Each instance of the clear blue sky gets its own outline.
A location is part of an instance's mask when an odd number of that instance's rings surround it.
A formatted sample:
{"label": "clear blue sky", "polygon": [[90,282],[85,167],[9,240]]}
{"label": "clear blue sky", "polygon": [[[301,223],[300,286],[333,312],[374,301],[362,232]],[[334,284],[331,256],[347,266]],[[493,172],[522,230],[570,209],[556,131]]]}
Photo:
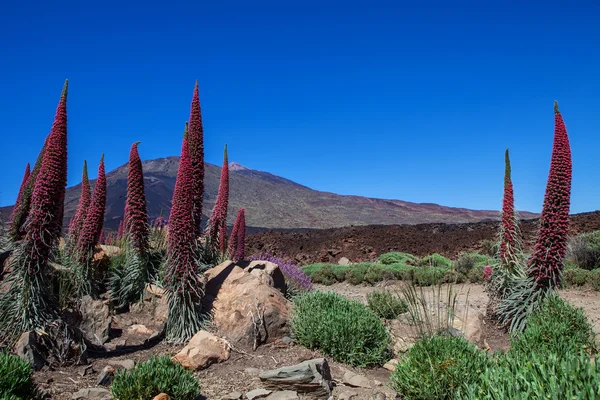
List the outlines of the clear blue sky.
{"label": "clear blue sky", "polygon": [[207,161],[220,165],[223,145],[229,143],[230,159],[252,168],[267,171],[323,191],[482,209],[499,209],[501,204],[504,148],[511,148],[517,208],[540,212],[553,142],[553,100],[558,99],[571,140],[574,165],[572,213],[600,209],[600,2],[596,1],[335,1],[118,1],[91,2],[79,1],[9,1],[0,10],[0,132],[4,146],[0,160],[0,205],[14,202],[26,162],[33,162],[51,125],[64,79],[69,77],[69,185],[78,183],[84,158],[88,160],[92,176],[103,151],[109,171],[127,161],[130,144],[139,140],[142,159],[178,155],[195,79],[200,81]]}

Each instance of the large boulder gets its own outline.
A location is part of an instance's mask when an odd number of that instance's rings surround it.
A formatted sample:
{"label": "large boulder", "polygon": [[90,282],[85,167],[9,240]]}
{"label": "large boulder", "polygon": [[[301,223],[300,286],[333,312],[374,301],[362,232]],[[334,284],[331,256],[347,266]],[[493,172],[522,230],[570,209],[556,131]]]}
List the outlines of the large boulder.
{"label": "large boulder", "polygon": [[80,307],[81,318],[80,329],[84,334],[86,339],[95,345],[102,346],[109,340],[110,336],[112,321],[110,314],[109,306],[104,302],[100,300],[94,300],[89,296],[83,296],[81,300]]}
{"label": "large boulder", "polygon": [[484,314],[469,306],[457,305],[454,311],[455,315],[451,325],[457,331],[457,335],[462,337],[474,344],[481,347],[485,338],[483,326]]}
{"label": "large boulder", "polygon": [[38,371],[43,368],[46,363],[43,346],[38,342],[37,335],[34,331],[27,331],[22,334],[16,344],[14,350],[19,357],[30,364],[34,370]]}
{"label": "large boulder", "polygon": [[285,296],[287,287],[284,276],[278,265],[272,262],[268,261],[255,260],[250,262],[247,266],[241,265],[240,266],[244,267],[244,270],[256,276],[264,283],[268,284],[282,292]]}
{"label": "large boulder", "polygon": [[289,324],[290,304],[281,292],[267,284],[254,275],[231,262],[227,261],[205,272],[207,283],[205,289],[204,304],[205,310],[212,312],[214,324],[222,336],[226,337],[233,345],[248,349],[255,348],[260,344],[272,342],[289,334]]}
{"label": "large boulder", "polygon": [[195,334],[185,347],[176,355],[172,359],[187,368],[198,370],[206,368],[212,364],[223,362],[229,359],[231,350],[230,345],[227,341],[212,334],[206,331],[202,330]]}

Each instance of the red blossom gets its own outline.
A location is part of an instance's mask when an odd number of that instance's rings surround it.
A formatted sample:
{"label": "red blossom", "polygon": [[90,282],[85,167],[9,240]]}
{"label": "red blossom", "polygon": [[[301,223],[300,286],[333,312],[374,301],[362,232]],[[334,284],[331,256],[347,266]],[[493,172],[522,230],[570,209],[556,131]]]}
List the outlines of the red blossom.
{"label": "red blossom", "polygon": [[67,171],[67,97],[68,81],[66,81],[60,98],[51,132],[47,138],[40,167],[31,198],[31,209],[27,218],[26,229],[24,240],[24,248],[28,255],[28,274],[45,273],[52,246],[57,242],[60,234],[61,227],[58,223],[57,216],[61,214],[64,204],[61,200],[64,199]]}
{"label": "red blossom", "polygon": [[242,217],[244,213],[244,209],[240,209],[237,214],[235,222],[228,241],[228,252],[230,259],[235,260],[237,252],[237,245],[238,233],[240,229],[240,226],[242,222]]}
{"label": "red blossom", "polygon": [[74,216],[69,225],[69,241],[73,243],[77,242],[85,217],[87,214],[91,199],[91,192],[87,168],[87,162],[84,161],[82,176],[81,191],[79,202]]}
{"label": "red blossom", "polygon": [[193,218],[193,181],[192,168],[186,127],[183,140],[180,160],[169,219],[169,231],[167,241],[167,269],[165,279],[167,287],[174,292],[180,290],[189,291],[188,285],[197,281],[195,276],[197,272],[195,261],[195,230]]}
{"label": "red blossom", "polygon": [[225,235],[227,214],[229,195],[229,174],[227,150],[227,145],[225,145],[224,154],[224,159],[221,171],[220,182],[216,202],[210,220],[210,226],[209,237],[213,243],[219,238],[221,251],[223,252],[225,248]]}
{"label": "red blossom", "polygon": [[102,155],[98,170],[98,177],[95,184],[93,193],[87,214],[84,220],[77,244],[77,250],[79,258],[79,262],[83,264],[89,261],[93,255],[94,250],[98,242],[103,226],[104,218],[106,207],[106,180],[104,160],[104,155]]}
{"label": "red blossom", "polygon": [[138,141],[132,145],[130,152],[128,175],[128,183],[126,204],[127,216],[125,229],[129,236],[133,247],[140,252],[145,252],[148,246],[148,226],[147,209],[144,185],[142,166],[138,151]]}
{"label": "red blossom", "polygon": [[30,168],[30,164],[28,162],[26,166],[26,167],[20,188],[18,194],[13,210],[13,216],[11,216],[11,222],[15,216],[15,211],[18,210],[22,207],[24,192],[26,188],[29,178],[31,174]]}
{"label": "red blossom", "polygon": [[187,135],[191,160],[194,202],[193,207],[193,214],[196,237],[200,236],[201,232],[202,213],[204,188],[204,157],[203,134],[203,130],[198,83],[196,80],[191,107],[189,125]]}
{"label": "red blossom", "polygon": [[500,262],[503,267],[513,271],[516,268],[517,258],[516,254],[518,246],[518,232],[516,222],[514,204],[514,197],[513,186],[511,178],[511,168],[509,154],[509,150],[506,148],[505,157],[505,170],[504,193],[502,211],[501,238],[499,253]]}
{"label": "red blossom", "polygon": [[124,233],[124,223],[125,219],[123,218],[119,223],[117,234],[117,239],[121,239],[123,237]]}
{"label": "red blossom", "polygon": [[553,148],[550,169],[539,227],[534,252],[530,260],[530,273],[536,280],[539,287],[554,287],[560,285],[560,272],[563,266],[563,261],[566,251],[566,245],[568,230],[570,203],[570,195],[572,175],[572,166],[571,151],[567,131],[561,114],[558,109],[558,105],[555,101],[555,127]]}
{"label": "red blossom", "polygon": [[245,214],[244,209],[241,209],[241,215],[237,215],[240,219],[239,229],[238,229],[236,241],[236,260],[239,261],[243,260],[245,257],[245,230],[246,232]]}

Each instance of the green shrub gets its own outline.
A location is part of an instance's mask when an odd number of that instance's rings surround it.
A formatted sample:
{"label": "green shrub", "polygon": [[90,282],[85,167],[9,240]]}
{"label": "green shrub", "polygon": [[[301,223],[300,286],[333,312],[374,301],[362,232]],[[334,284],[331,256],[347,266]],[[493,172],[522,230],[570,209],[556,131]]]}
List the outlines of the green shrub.
{"label": "green shrub", "polygon": [[484,269],[487,264],[485,265],[477,265],[472,268],[469,272],[467,276],[467,280],[471,283],[479,283],[483,282],[483,279]]}
{"label": "green shrub", "polygon": [[368,307],[376,313],[380,318],[389,319],[393,319],[402,314],[408,311],[408,307],[405,301],[398,295],[387,290],[373,291],[367,295],[367,299]]}
{"label": "green shrub", "polygon": [[493,259],[489,256],[477,253],[461,253],[458,257],[455,263],[455,271],[460,274],[469,275],[470,271],[474,268],[479,266],[484,267],[493,263]]}
{"label": "green shrub", "polygon": [[566,263],[571,264],[586,270],[590,270],[600,268],[600,231],[593,231],[595,232],[584,233],[569,239],[567,247],[567,253],[565,259]]}
{"label": "green shrub", "polygon": [[590,284],[595,290],[600,291],[600,269],[596,269],[589,272],[589,274]]}
{"label": "green shrub", "polygon": [[391,386],[403,398],[417,400],[453,399],[458,388],[477,382],[479,375],[485,371],[489,364],[488,354],[461,338],[451,337],[435,336],[418,340],[396,367],[391,376]]}
{"label": "green shrub", "polygon": [[419,260],[418,257],[408,253],[398,252],[388,252],[390,253],[385,253],[379,256],[379,262],[385,265],[401,263],[402,264],[417,265]]}
{"label": "green shrub", "polygon": [[498,359],[495,366],[484,370],[479,380],[471,382],[460,389],[456,398],[464,400],[498,400],[513,399],[518,400],[541,399],[572,399],[591,400],[600,398],[600,363],[591,363],[589,356],[581,353],[569,353],[563,356],[552,353],[542,353],[534,352],[525,357],[516,353],[509,352],[506,356],[502,355]]}
{"label": "green shrub", "polygon": [[130,400],[151,399],[155,396],[161,393],[166,393],[172,398],[179,400],[195,400],[200,394],[200,381],[190,372],[185,369],[182,365],[175,363],[167,356],[153,357],[146,362],[136,365],[132,370],[119,370],[116,374],[111,389],[112,394],[116,399],[123,400]]}
{"label": "green shrub", "polygon": [[437,253],[432,254],[422,258],[419,263],[420,266],[441,267],[452,268],[453,262],[449,259]]}
{"label": "green shrub", "polygon": [[414,279],[415,283],[421,286],[430,286],[435,285],[441,282],[446,282],[451,279],[452,273],[449,268],[435,267],[422,267],[414,270]]}
{"label": "green shrub", "polygon": [[33,370],[30,364],[15,355],[3,352],[0,352],[0,399],[35,399],[37,391],[32,379]]}
{"label": "green shrub", "polygon": [[532,352],[537,352],[541,354],[550,353],[555,353],[561,356],[565,356],[569,353],[577,354],[582,350],[593,353],[596,349],[595,336],[593,329],[582,308],[576,308],[555,294],[550,294],[543,302],[539,310],[535,312],[529,317],[525,331],[513,341],[510,351],[525,354]]}
{"label": "green shrub", "polygon": [[381,365],[390,359],[390,337],[385,327],[377,315],[364,305],[330,292],[313,291],[299,296],[294,301],[294,309],[291,320],[292,328],[299,344],[311,349],[316,349],[331,356],[337,361],[355,366]]}
{"label": "green shrub", "polygon": [[562,282],[567,286],[582,286],[589,282],[590,278],[590,271],[585,270],[577,267],[567,267],[562,272]]}

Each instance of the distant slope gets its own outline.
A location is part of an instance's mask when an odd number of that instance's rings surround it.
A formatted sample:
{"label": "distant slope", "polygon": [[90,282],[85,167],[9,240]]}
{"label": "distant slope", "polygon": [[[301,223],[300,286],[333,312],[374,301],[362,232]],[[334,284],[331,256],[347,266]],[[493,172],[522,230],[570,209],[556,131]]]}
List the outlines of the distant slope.
{"label": "distant slope", "polygon": [[[329,228],[356,225],[376,225],[438,223],[463,223],[499,219],[499,211],[479,210],[447,207],[429,203],[421,204],[395,200],[376,199],[357,196],[346,196],[317,191],[284,178],[265,172],[250,169],[232,162],[230,177],[230,209],[228,223],[232,224],[238,208],[246,208],[246,220],[248,226],[276,229],[313,228]],[[143,161],[149,215],[152,219],[162,214],[168,216],[179,163],[179,156]],[[127,163],[107,174],[107,198],[106,228],[115,230],[123,215],[127,181]],[[215,202],[219,183],[220,167],[206,163],[205,178],[205,198],[204,215],[209,216]],[[80,191],[80,185],[66,189],[65,216],[68,221],[75,212]],[[534,218],[536,214],[522,212],[522,218]],[[10,208],[2,209],[5,216],[10,213]]]}

